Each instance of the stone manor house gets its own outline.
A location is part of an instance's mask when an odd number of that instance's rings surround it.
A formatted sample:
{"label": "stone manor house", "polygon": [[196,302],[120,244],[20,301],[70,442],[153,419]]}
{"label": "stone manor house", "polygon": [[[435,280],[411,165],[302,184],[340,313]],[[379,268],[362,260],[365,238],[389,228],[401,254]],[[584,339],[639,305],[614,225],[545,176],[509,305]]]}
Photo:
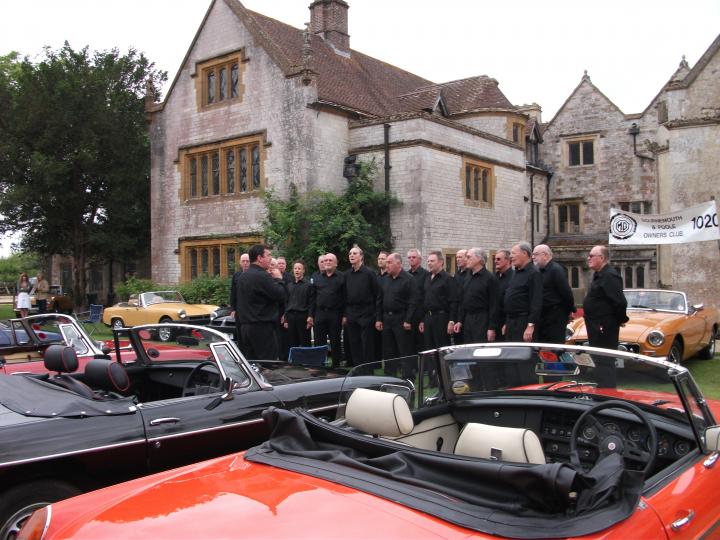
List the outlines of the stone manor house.
{"label": "stone manor house", "polygon": [[[623,114],[585,75],[552,121],[543,125],[539,105],[513,106],[499,88],[498,81],[485,75],[438,84],[351,49],[348,31],[348,4],[342,0],[315,0],[310,4],[310,27],[300,30],[247,9],[237,0],[212,1],[163,103],[147,103],[152,146],[151,195],[152,228],[151,277],[160,283],[187,280],[201,274],[230,275],[238,265],[240,251],[261,239],[256,235],[265,213],[261,193],[271,188],[282,197],[292,183],[302,192],[312,190],[342,191],[347,185],[342,169],[347,156],[379,163],[376,190],[389,189],[402,203],[391,213],[392,240],[397,251],[441,249],[453,269],[453,252],[462,247],[483,246],[491,253],[521,240],[550,243],[567,269],[571,285],[581,297],[590,275],[584,258],[592,244],[606,242],[610,206],[641,212],[666,211],[705,201],[718,194],[717,158],[720,141],[720,37],[692,69],[684,62],[641,114]],[[719,245],[709,242],[659,249],[652,246],[612,251],[627,286],[667,286],[688,290],[692,301],[720,304],[717,274]]]}

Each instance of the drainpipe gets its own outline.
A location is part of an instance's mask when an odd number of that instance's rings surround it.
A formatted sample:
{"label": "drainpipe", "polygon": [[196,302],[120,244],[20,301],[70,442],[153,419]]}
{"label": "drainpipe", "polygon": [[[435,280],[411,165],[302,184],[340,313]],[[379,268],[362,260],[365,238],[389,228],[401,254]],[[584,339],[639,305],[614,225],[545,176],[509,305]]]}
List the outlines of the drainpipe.
{"label": "drainpipe", "polygon": [[535,218],[534,199],[534,179],[535,173],[531,173],[530,180],[530,205],[531,211],[530,215],[531,219],[531,229],[530,227],[531,237],[530,236],[531,241],[530,243],[533,248],[535,246],[534,233]]}
{"label": "drainpipe", "polygon": [[550,185],[551,179],[554,173],[550,171],[547,176],[546,197],[546,234],[545,239],[549,238],[550,234]]}
{"label": "drainpipe", "polygon": [[654,157],[641,154],[637,153],[636,140],[637,136],[640,132],[640,129],[637,123],[632,123],[631,127],[629,128],[628,133],[633,136],[633,146],[634,156],[645,159],[654,160]]}
{"label": "drainpipe", "polygon": [[385,163],[384,167],[385,175],[385,191],[388,195],[390,191],[390,168],[391,170],[390,162],[389,133],[391,125],[387,123],[383,125],[384,129],[384,159]]}

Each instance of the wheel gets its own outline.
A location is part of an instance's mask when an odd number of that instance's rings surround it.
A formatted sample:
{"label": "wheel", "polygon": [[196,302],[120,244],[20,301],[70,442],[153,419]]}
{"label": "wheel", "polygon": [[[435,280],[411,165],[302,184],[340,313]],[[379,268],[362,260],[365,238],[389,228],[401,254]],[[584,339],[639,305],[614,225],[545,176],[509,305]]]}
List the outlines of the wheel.
{"label": "wheel", "polygon": [[667,359],[669,362],[679,364],[682,362],[683,354],[683,347],[681,343],[677,338],[673,342],[668,354]]}
{"label": "wheel", "polygon": [[[158,328],[158,337],[161,341],[166,342],[171,340],[173,336],[173,330],[170,328]],[[170,318],[166,316],[161,318],[159,322],[160,324],[171,323],[174,321]]]}
{"label": "wheel", "polygon": [[0,540],[14,540],[20,528],[35,510],[54,502],[80,494],[80,490],[68,483],[57,481],[48,480],[32,482],[15,487],[6,492],[3,497],[4,504],[0,505]]}
{"label": "wheel", "polygon": [[197,366],[194,367],[185,380],[183,387],[182,394],[183,397],[196,394],[196,390],[192,388],[192,384],[193,380],[203,367],[207,366],[211,366],[218,371],[218,379],[221,379],[220,375],[220,371],[218,367],[214,361],[207,361],[200,362]]}
{"label": "wheel", "polygon": [[704,348],[698,353],[698,357],[702,359],[711,359],[714,357],[716,350],[716,344],[717,328],[713,327],[712,331],[710,336],[708,345]]}
{"label": "wheel", "polygon": [[112,329],[117,330],[124,328],[124,323],[122,319],[120,318],[112,318],[111,321],[111,325]]}
{"label": "wheel", "polygon": [[[612,400],[595,405],[583,413],[576,422],[570,436],[570,457],[571,463],[577,466],[581,466],[577,445],[578,437],[583,426],[592,428],[595,432],[594,443],[590,439],[583,437],[584,442],[597,446],[598,456],[596,462],[606,456],[613,454],[620,454],[627,461],[644,464],[643,473],[646,478],[652,470],[657,453],[657,432],[647,415],[638,407],[629,403],[617,400]],[[635,415],[642,423],[649,434],[648,441],[648,451],[644,450],[639,444],[625,437],[623,433],[608,430],[595,416],[598,411],[611,408],[623,409]]]}

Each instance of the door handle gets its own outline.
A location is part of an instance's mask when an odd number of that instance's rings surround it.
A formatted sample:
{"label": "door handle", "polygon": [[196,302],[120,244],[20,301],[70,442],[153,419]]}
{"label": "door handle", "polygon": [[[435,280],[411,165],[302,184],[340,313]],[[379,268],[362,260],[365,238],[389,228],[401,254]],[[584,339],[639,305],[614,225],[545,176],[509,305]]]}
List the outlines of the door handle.
{"label": "door handle", "polygon": [[157,418],[150,421],[150,426],[155,426],[163,424],[167,424],[176,423],[180,421],[180,418],[174,417],[163,417],[161,418]]}
{"label": "door handle", "polygon": [[689,524],[694,517],[694,510],[689,510],[686,516],[675,521],[671,525],[672,531],[678,531]]}

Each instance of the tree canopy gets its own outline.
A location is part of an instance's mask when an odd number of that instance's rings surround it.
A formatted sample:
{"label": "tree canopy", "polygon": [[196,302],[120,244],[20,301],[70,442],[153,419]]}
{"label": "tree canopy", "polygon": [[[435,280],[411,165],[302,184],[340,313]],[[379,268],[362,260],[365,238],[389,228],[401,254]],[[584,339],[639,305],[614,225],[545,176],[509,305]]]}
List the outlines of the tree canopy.
{"label": "tree canopy", "polygon": [[342,196],[330,192],[314,191],[301,195],[292,183],[289,197],[285,200],[278,198],[271,190],[265,193],[267,215],[262,232],[265,239],[290,261],[301,258],[310,268],[315,268],[317,256],[330,252],[337,254],[342,269],[348,265],[345,255],[354,244],[358,244],[365,252],[366,260],[373,260],[379,251],[392,249],[392,242],[387,217],[390,207],[398,201],[386,193],[374,191],[372,181],[377,171],[375,160],[360,163],[358,174],[349,184]]}
{"label": "tree canopy", "polygon": [[0,116],[0,232],[22,231],[21,248],[43,254],[72,255],[76,304],[80,304],[85,294],[85,270],[91,261],[134,258],[146,249],[149,238],[149,191],[150,159],[148,131],[144,108],[146,95],[154,96],[166,77],[143,54],[131,49],[123,55],[116,49],[91,53],[87,47],[75,52],[67,42],[58,50],[45,49],[43,58],[37,62],[11,54],[0,58],[0,102],[3,112]]}

